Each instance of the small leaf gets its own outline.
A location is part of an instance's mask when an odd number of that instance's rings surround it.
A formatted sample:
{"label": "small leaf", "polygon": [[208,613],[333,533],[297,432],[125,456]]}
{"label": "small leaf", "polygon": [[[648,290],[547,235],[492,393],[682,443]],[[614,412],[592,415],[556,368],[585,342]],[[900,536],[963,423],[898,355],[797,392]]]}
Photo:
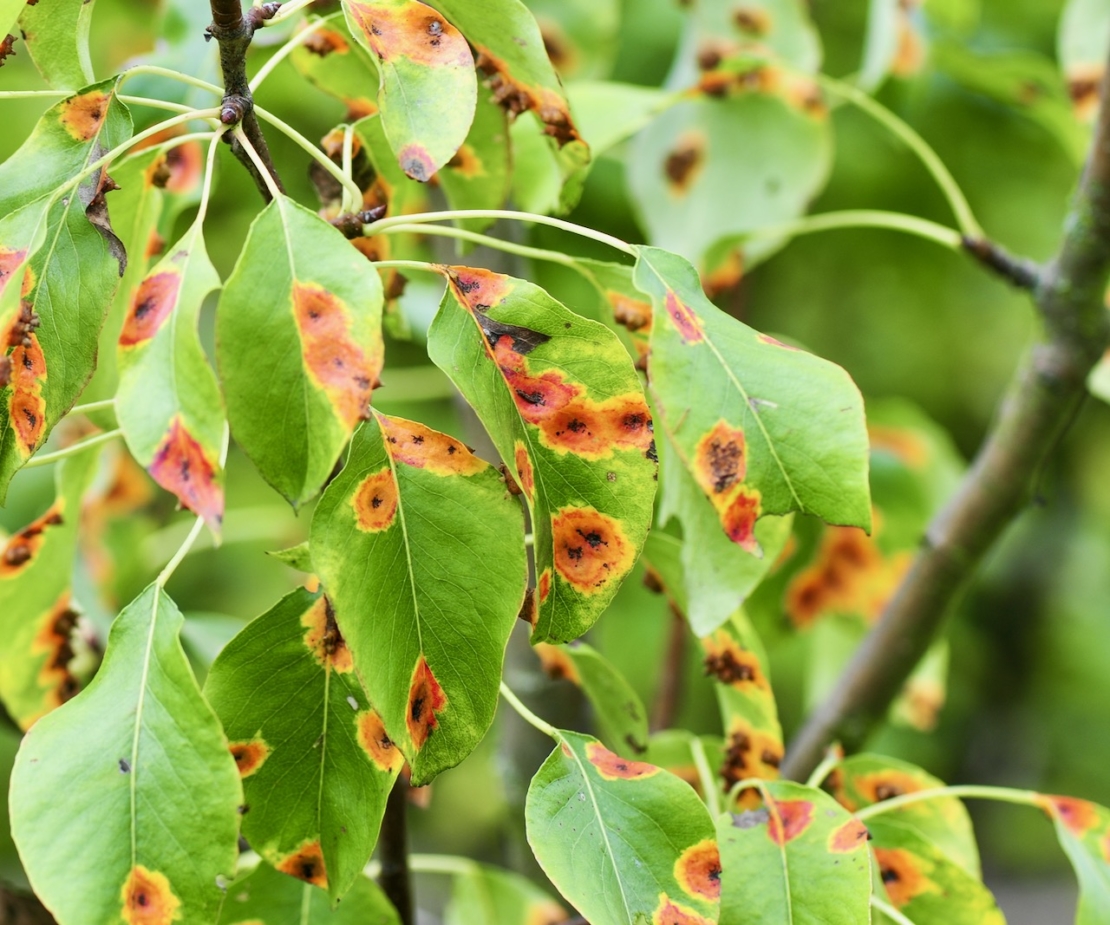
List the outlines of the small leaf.
{"label": "small leaf", "polygon": [[716,823],[721,855],[721,925],[783,925],[787,923],[820,923],[824,925],[855,925],[870,922],[871,870],[867,828],[820,790],[788,782],[767,783],[764,798],[755,808],[722,815]]}
{"label": "small leaf", "polygon": [[306,541],[293,547],[268,553],[272,557],[299,571],[311,574],[314,570],[309,543]]}
{"label": "small leaf", "polygon": [[327,479],[357,424],[369,414],[370,393],[378,382],[384,353],[381,331],[382,287],[376,271],[333,226],[290,199],[278,196],[255,220],[240,258],[221,295],[217,313],[217,360],[224,387],[232,434],[268,482],[297,507],[314,496]]}
{"label": "small leaf", "polygon": [[220,725],[199,692],[178,639],[183,616],[159,588],[150,586],[120,614],[112,627],[103,664],[87,691],[37,722],[23,741],[12,777],[13,834],[36,894],[62,925],[91,925],[112,921],[215,921],[224,893],[219,886],[234,876],[242,789]]}
{"label": "small leaf", "polygon": [[453,878],[451,898],[444,912],[444,925],[557,925],[567,918],[565,910],[546,893],[526,878],[518,874],[483,865],[473,864],[469,873],[460,873]]}
{"label": "small leaf", "polygon": [[618,339],[604,326],[575,315],[534,284],[482,270],[458,267],[448,269],[449,286],[429,334],[429,356],[452,380],[478,414],[529,505],[535,534],[534,550],[538,580],[534,641],[563,642],[579,637],[598,619],[635,563],[648,531],[656,485],[651,417],[637,375]]}
{"label": "small leaf", "polygon": [[386,133],[404,172],[412,178],[425,183],[454,156],[465,140],[473,120],[477,95],[477,83],[473,56],[462,34],[432,8],[419,0],[344,0],[344,8],[351,31],[376,56],[380,80],[378,100]]}
{"label": "small leaf", "polygon": [[1059,841],[1072,864],[1079,882],[1080,894],[1075,925],[1099,925],[1110,917],[1110,810],[1088,801],[1068,797],[1044,796],[1040,802],[1045,811],[1053,821]]}
{"label": "small leaf", "polygon": [[656,925],[709,925],[717,921],[720,867],[711,818],[693,790],[679,778],[655,766],[618,757],[595,740],[577,733],[558,731],[558,745],[532,780],[527,796],[526,815],[528,841],[547,877],[592,925],[626,925],[648,921]]}
{"label": "small leaf", "polygon": [[242,830],[253,848],[280,871],[327,890],[333,901],[344,895],[360,878],[376,842],[386,800],[404,758],[390,740],[356,676],[351,653],[337,628],[331,603],[321,594],[298,589],[243,629],[216,659],[208,675],[204,691],[224,726],[242,779],[247,809]]}
{"label": "small leaf", "polygon": [[38,3],[26,4],[19,18],[19,25],[32,59],[49,86],[60,89],[78,90],[95,80],[89,52],[89,36],[94,0],[52,0],[40,7]]}
{"label": "small leaf", "polygon": [[417,423],[375,414],[355,435],[347,464],[322,497],[313,516],[311,540],[313,562],[336,609],[336,618],[371,702],[381,715],[385,731],[411,764],[413,784],[419,786],[463,760],[480,741],[494,718],[505,647],[524,597],[526,578],[522,512],[496,471],[456,440]]}

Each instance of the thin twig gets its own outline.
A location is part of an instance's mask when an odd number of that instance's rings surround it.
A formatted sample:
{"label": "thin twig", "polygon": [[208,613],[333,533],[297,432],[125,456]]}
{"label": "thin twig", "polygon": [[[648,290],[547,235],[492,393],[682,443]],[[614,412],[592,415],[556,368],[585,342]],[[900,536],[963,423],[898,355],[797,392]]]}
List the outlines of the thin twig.
{"label": "thin twig", "polygon": [[381,869],[379,883],[383,891],[396,909],[402,925],[414,925],[415,920],[411,876],[409,865],[407,819],[408,785],[403,775],[398,777],[388,797],[379,839]]}
{"label": "thin twig", "polygon": [[679,708],[684,683],[688,633],[686,621],[681,612],[672,605],[671,609],[672,615],[662,666],[661,677],[652,711],[651,728],[656,731],[672,728]]}
{"label": "thin twig", "polygon": [[986,238],[976,238],[966,236],[962,237],[962,246],[968,253],[982,264],[1019,288],[1035,291],[1041,280],[1041,268],[1035,263],[1027,259],[1015,257],[998,244]]}

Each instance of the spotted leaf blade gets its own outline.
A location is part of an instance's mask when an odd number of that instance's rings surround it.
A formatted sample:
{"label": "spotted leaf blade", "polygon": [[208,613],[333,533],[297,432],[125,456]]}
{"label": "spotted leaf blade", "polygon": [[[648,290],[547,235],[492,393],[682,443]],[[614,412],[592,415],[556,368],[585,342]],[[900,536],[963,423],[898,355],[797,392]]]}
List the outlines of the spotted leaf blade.
{"label": "spotted leaf blade", "polygon": [[75,694],[78,684],[68,667],[73,654],[69,639],[77,618],[71,606],[72,575],[77,547],[82,497],[93,477],[98,456],[96,449],[84,451],[61,462],[57,476],[57,498],[48,510],[31,524],[14,534],[0,550],[0,637],[5,641],[0,650],[0,697],[8,714],[24,729]]}
{"label": "spotted leaf blade", "polygon": [[1080,893],[1075,925],[1098,925],[1110,918],[1110,809],[1084,800],[1065,797],[1046,796],[1041,798],[1041,804],[1053,822],[1061,846],[1069,858],[1078,879]]}
{"label": "spotted leaf blade", "polygon": [[124,610],[113,624],[102,666],[89,687],[76,698],[37,722],[23,741],[12,776],[12,832],[35,892],[62,925],[99,925],[108,921],[214,922],[224,895],[218,881],[230,881],[235,871],[242,787],[222,729],[199,691],[178,639],[183,619],[173,602],[153,584]]}
{"label": "spotted leaf blade", "polygon": [[299,73],[321,90],[344,103],[347,108],[347,118],[352,122],[379,112],[374,88],[380,84],[377,68],[370,53],[352,36],[343,11],[324,17],[326,24],[317,29],[313,38],[297,47],[289,57]]}
{"label": "spotted leaf blade", "polygon": [[381,326],[383,296],[380,279],[370,263],[349,244],[342,234],[314,213],[283,196],[274,200],[255,220],[237,265],[224,287],[217,310],[217,360],[225,394],[232,434],[266,480],[296,507],[315,496],[328,477],[359,421],[367,416],[371,392],[378,380],[384,356]]}
{"label": "spotted leaf blade", "polygon": [[655,318],[652,328],[649,378],[660,422],[683,463],[717,511],[726,534],[742,548],[757,555],[760,551],[754,532],[756,520],[766,514],[809,513],[836,524],[870,528],[871,512],[868,479],[868,444],[862,397],[847,373],[838,366],[756,332],[717,309],[704,295],[696,270],[682,257],[655,248],[639,247],[635,284],[652,297]]}
{"label": "spotted leaf blade", "polygon": [[626,925],[644,922],[653,925],[711,925],[717,921],[720,866],[711,818],[691,786],[656,766],[619,757],[590,737],[558,730],[557,746],[530,783],[526,804],[527,837],[540,866],[559,891],[593,925]]}
{"label": "spotted leaf blade", "polygon": [[765,797],[755,808],[721,815],[716,824],[721,856],[721,925],[859,925],[870,922],[871,871],[867,829],[826,794],[814,788],[788,782],[767,783]]}
{"label": "spotted leaf blade", "polygon": [[616,336],[602,324],[581,318],[531,283],[486,271],[458,267],[449,269],[449,286],[429,333],[429,357],[448,375],[476,411],[529,504],[535,537],[534,550],[538,582],[533,641],[562,643],[581,636],[598,619],[633,566],[643,546],[652,516],[656,469],[649,409],[635,370]]}
{"label": "spotted leaf blade", "polygon": [[25,271],[32,255],[39,249],[45,237],[48,199],[43,197],[28,205],[0,217],[0,374],[0,388],[20,371],[18,367],[13,369],[11,356],[7,355],[9,346],[14,342],[18,345],[26,333],[21,301]]}
{"label": "spotted leaf blade", "polygon": [[29,52],[36,66],[49,85],[54,88],[76,90],[93,82],[94,76],[89,51],[89,33],[95,0],[57,0],[41,7],[37,4],[27,4],[20,15],[19,24]]}
{"label": "spotted leaf blade", "polygon": [[444,925],[556,925],[567,920],[566,911],[546,893],[528,879],[515,873],[473,863],[470,872],[456,875],[453,880],[451,898],[444,912]]}
{"label": "spotted leaf blade", "polygon": [[357,671],[388,735],[410,762],[413,784],[422,785],[469,755],[487,731],[495,713],[505,648],[525,593],[526,573],[521,506],[508,495],[499,473],[452,438],[411,421],[376,415],[356,433],[345,468],[326,490],[314,513],[310,540],[314,564],[335,607],[338,626],[349,645]]}
{"label": "spotted leaf blade", "polygon": [[243,819],[243,832],[253,849],[279,870],[326,890],[333,900],[345,895],[358,881],[375,845],[387,797],[404,759],[385,734],[379,715],[371,708],[355,674],[351,654],[338,632],[330,602],[320,594],[298,589],[244,628],[217,657],[205,682],[205,693],[222,723],[242,777],[245,800],[250,809]]}
{"label": "spotted leaf blade", "polygon": [[370,879],[359,876],[341,903],[333,909],[325,893],[276,871],[265,863],[261,863],[255,870],[230,886],[217,925],[400,925],[400,919],[380,888]]}
{"label": "spotted leaf blade", "polygon": [[[453,210],[496,209],[502,208],[508,196],[513,167],[512,162],[507,113],[483,89],[479,94],[473,125],[464,143],[439,176],[439,181],[449,205]],[[479,232],[483,231],[493,223],[493,219],[460,219],[457,223],[460,227]]]}
{"label": "spotted leaf blade", "polygon": [[474,117],[478,86],[472,54],[464,36],[432,7],[418,0],[344,0],[344,10],[353,35],[376,56],[380,80],[378,99],[387,136],[403,170],[410,177],[424,183],[436,174],[456,153],[465,141]]}
{"label": "spotted leaf blade", "polygon": [[201,227],[195,224],[139,284],[120,333],[118,356],[120,378],[115,409],[130,452],[161,486],[175,495],[184,506],[203,518],[214,534],[219,534],[224,505],[220,451],[225,423],[218,383],[205,355],[197,328],[200,309],[206,297],[220,287],[220,280],[206,253]]}

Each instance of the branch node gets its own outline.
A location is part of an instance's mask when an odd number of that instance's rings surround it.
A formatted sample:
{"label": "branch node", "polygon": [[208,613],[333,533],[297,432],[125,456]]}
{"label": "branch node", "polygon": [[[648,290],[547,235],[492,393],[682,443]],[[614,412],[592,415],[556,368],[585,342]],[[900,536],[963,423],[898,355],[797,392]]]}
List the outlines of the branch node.
{"label": "branch node", "polygon": [[268,2],[256,7],[252,7],[247,16],[250,27],[253,31],[263,27],[267,22],[273,18],[282,6],[282,2]]}
{"label": "branch node", "polygon": [[253,103],[251,99],[237,94],[228,94],[223,98],[220,120],[223,125],[231,127],[239,124],[253,108]]}
{"label": "branch node", "polygon": [[965,234],[962,238],[962,245],[967,252],[982,264],[1018,288],[1034,291],[1039,287],[1041,280],[1041,268],[1031,261],[1013,256],[1000,245],[984,237],[972,237]]}

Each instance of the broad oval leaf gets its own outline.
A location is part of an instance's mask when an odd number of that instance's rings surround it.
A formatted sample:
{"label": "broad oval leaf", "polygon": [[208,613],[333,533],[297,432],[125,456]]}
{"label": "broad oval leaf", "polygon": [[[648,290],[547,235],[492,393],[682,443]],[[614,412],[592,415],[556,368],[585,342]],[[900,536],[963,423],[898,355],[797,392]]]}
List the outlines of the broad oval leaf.
{"label": "broad oval leaf", "polygon": [[248,810],[243,820],[243,833],[253,848],[278,870],[327,890],[334,900],[344,895],[359,879],[375,845],[387,797],[404,759],[385,733],[378,713],[371,707],[354,671],[352,656],[338,630],[332,606],[323,595],[298,588],[242,630],[217,657],[206,680],[205,693],[223,724],[241,775]]}
{"label": "broad oval leaf", "polygon": [[48,85],[55,88],[76,90],[93,82],[94,77],[89,48],[89,36],[94,0],[56,0],[41,7],[37,4],[26,4],[19,18],[19,26],[32,59]]}
{"label": "broad oval leaf", "polygon": [[557,731],[557,746],[533,779],[527,795],[526,816],[528,842],[548,878],[592,925],[672,925],[711,925],[717,921],[721,869],[712,823],[705,806],[687,783],[656,766],[619,757],[592,738],[572,732]]}
{"label": "broad oval leaf", "polygon": [[292,51],[290,58],[299,73],[324,92],[338,99],[346,105],[348,119],[352,122],[377,113],[378,107],[374,88],[380,84],[377,68],[370,53],[354,39],[342,11],[323,18],[325,24],[316,28],[312,37]]}
{"label": "broad oval leaf", "polygon": [[403,170],[410,177],[424,183],[456,155],[465,140],[474,117],[478,86],[472,54],[464,36],[434,9],[419,0],[344,0],[343,6],[353,35],[375,54],[380,77],[379,104],[386,134]]}
{"label": "broad oval leaf", "polygon": [[657,248],[640,247],[635,278],[638,287],[651,296],[654,308],[648,376],[660,422],[680,459],[716,510],[726,534],[745,551],[760,552],[754,531],[756,520],[765,514],[810,513],[832,523],[870,528],[871,512],[868,479],[868,444],[862,397],[847,373],[836,365],[752,330],[715,307],[705,296],[696,270],[685,259]]}
{"label": "broad oval leaf", "polygon": [[336,619],[371,701],[380,713],[386,733],[411,764],[413,784],[421,786],[471,753],[490,726],[495,712],[505,648],[526,588],[522,508],[509,495],[499,473],[452,438],[414,422],[375,414],[355,435],[346,465],[324,494],[314,513],[310,540],[313,562],[336,609]]}
{"label": "broad oval leaf", "polygon": [[538,586],[533,641],[564,642],[580,636],[599,618],[639,556],[651,521],[656,469],[650,412],[635,370],[616,336],[603,325],[577,316],[535,285],[482,269],[447,268],[449,286],[429,333],[429,356],[452,380],[477,413],[520,488],[531,510]]}
{"label": "broad oval leaf", "polygon": [[208,257],[200,224],[195,224],[139,284],[123,324],[118,346],[119,385],[114,406],[129,450],[159,484],[178,498],[182,505],[203,518],[214,534],[219,534],[224,508],[223,474],[219,459],[225,424],[220,388],[202,348],[197,327],[200,310],[205,298],[219,287],[220,279]]}
{"label": "broad oval leaf", "polygon": [[1059,842],[1070,860],[1079,882],[1080,894],[1075,925],[1097,925],[1110,919],[1110,809],[1081,799],[1056,796],[1042,796],[1039,802],[1054,824]]}
{"label": "broad oval leaf", "polygon": [[225,895],[221,887],[234,877],[242,789],[220,725],[199,691],[178,640],[183,618],[172,601],[154,584],[123,610],[112,626],[102,667],[88,688],[76,698],[37,722],[23,741],[12,777],[13,834],[35,892],[62,925],[100,925],[108,921],[212,922]]}
{"label": "broad oval leaf", "polygon": [[722,815],[716,823],[721,857],[721,904],[720,925],[865,925],[870,922],[871,873],[867,828],[822,791],[790,782],[774,782],[763,785],[764,799],[756,808]]}
{"label": "broad oval leaf", "polygon": [[604,78],[611,72],[617,56],[621,39],[621,5],[619,0],[527,0],[528,7],[536,17],[548,56],[562,78],[569,81],[580,81],[587,78]]}
{"label": "broad oval leaf", "polygon": [[380,279],[370,263],[329,223],[283,195],[275,199],[255,220],[240,258],[221,295],[217,313],[217,359],[233,435],[267,481],[297,507],[314,496],[327,479],[357,424],[369,414],[370,393],[378,382],[384,355],[381,327],[383,295]]}
{"label": "broad oval leaf", "polygon": [[557,925],[568,919],[565,910],[546,893],[525,877],[515,873],[471,862],[466,873],[461,872],[453,878],[451,898],[444,912],[444,925]]}

